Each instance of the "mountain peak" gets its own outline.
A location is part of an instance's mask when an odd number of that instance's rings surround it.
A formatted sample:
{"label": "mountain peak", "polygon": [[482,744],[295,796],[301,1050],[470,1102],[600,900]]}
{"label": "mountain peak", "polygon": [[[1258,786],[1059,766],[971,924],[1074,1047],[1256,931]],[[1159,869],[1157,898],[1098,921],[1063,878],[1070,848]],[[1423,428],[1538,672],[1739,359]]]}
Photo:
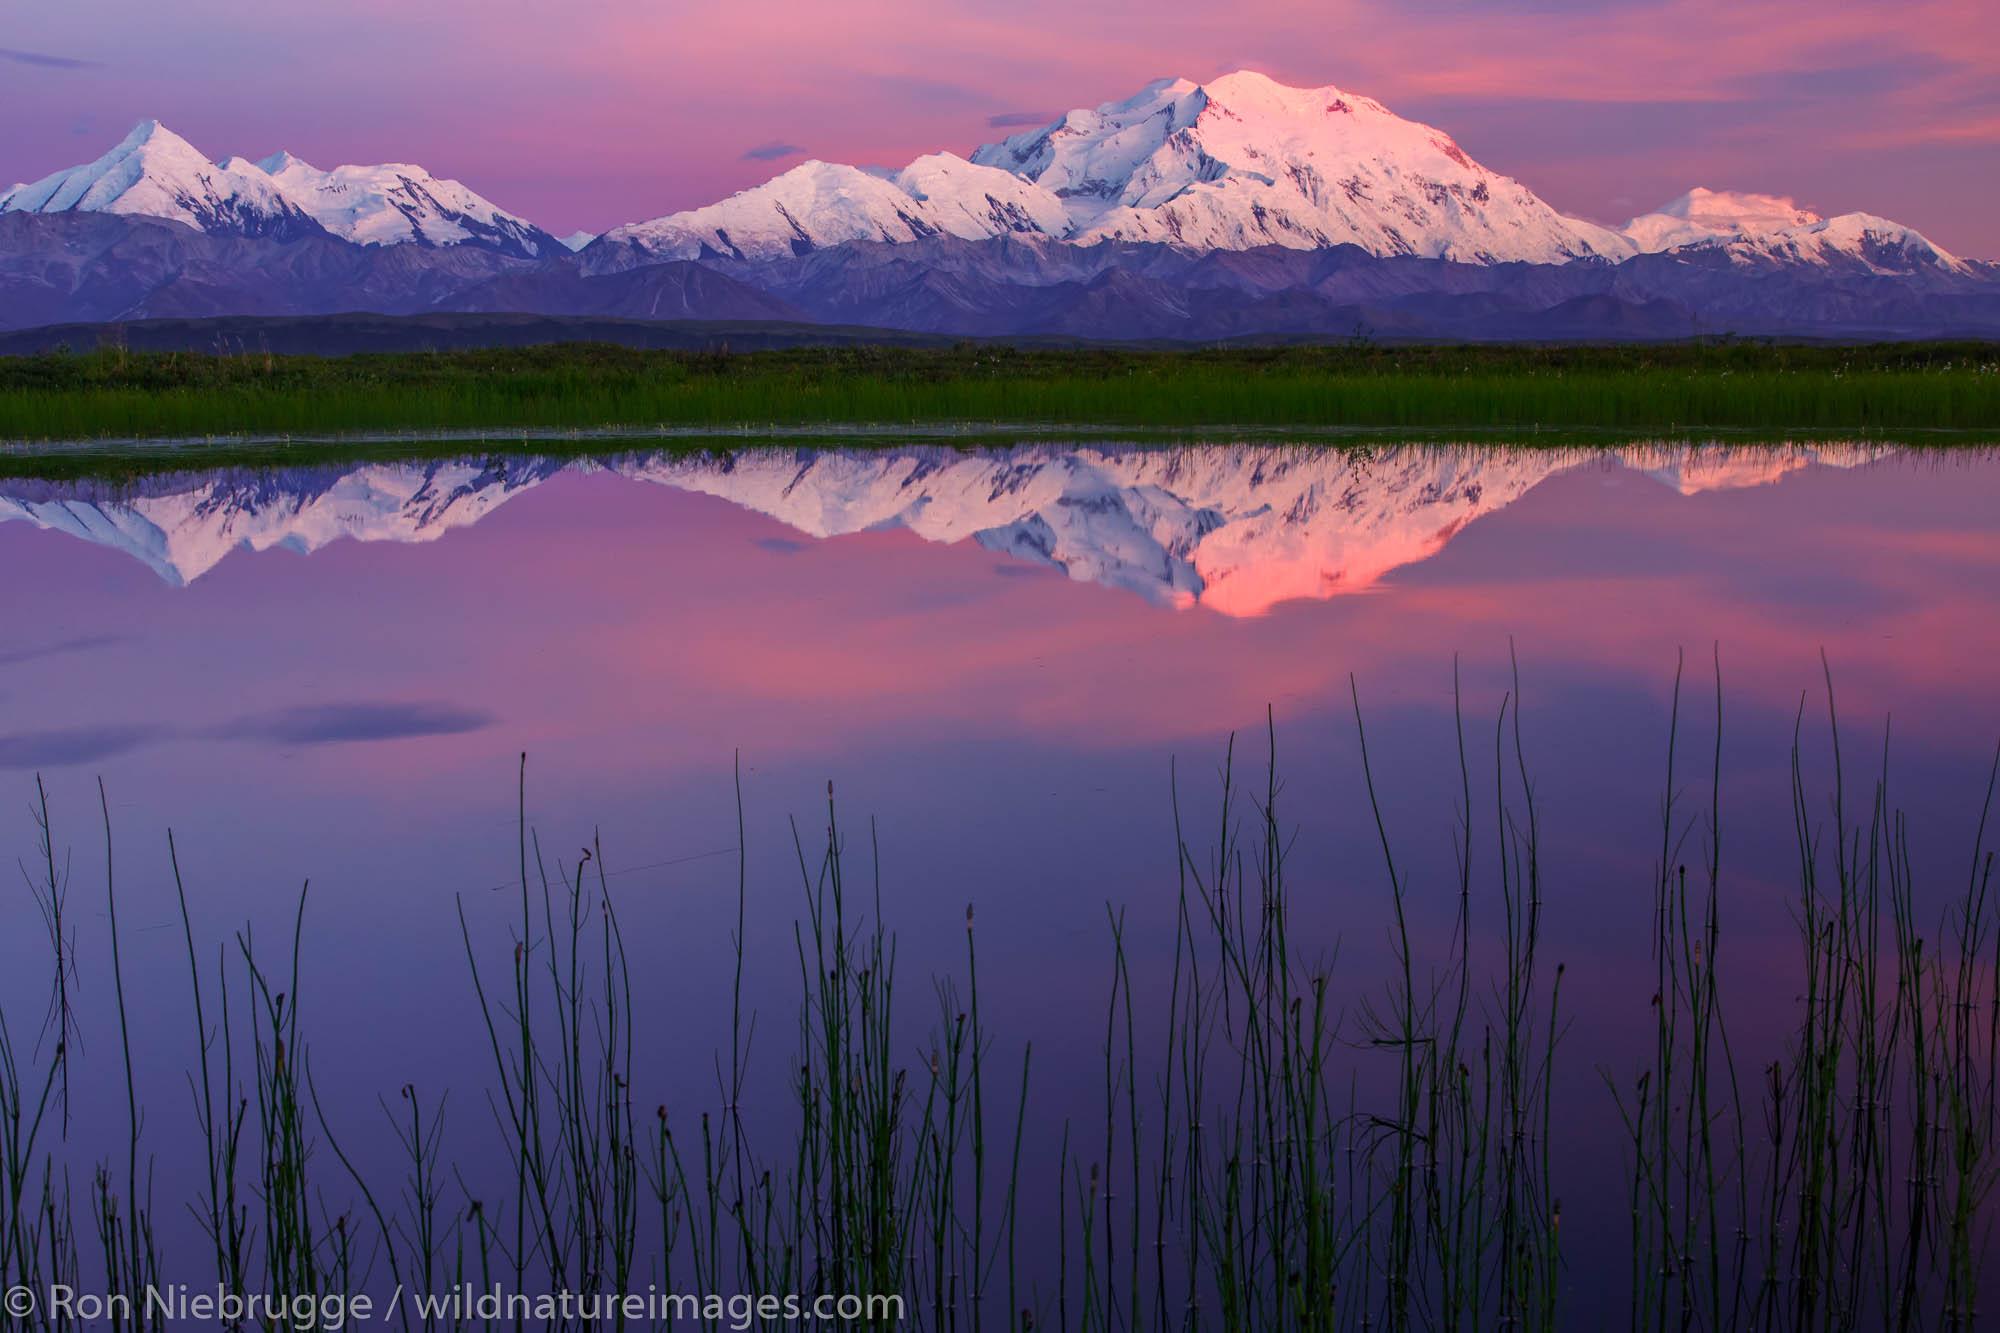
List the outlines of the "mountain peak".
{"label": "mountain peak", "polygon": [[1177,77],[1156,79],[1130,97],[1068,112],[1043,126],[976,149],[968,159],[935,152],[896,172],[808,161],[714,205],[607,232],[617,244],[592,252],[596,267],[715,256],[739,260],[781,258],[851,241],[902,242],[943,234],[969,239],[1033,236],[1084,245],[1107,241],[1159,242],[1189,251],[1242,250],[1271,245],[1307,250],[1352,243],[1379,255],[1419,255],[1475,262],[1559,262],[1583,256],[1623,257],[1631,248],[1617,233],[1560,215],[1520,185],[1477,164],[1443,132],[1394,116],[1378,103],[1331,86],[1295,89],[1254,70],[1238,70],[1203,84]]}
{"label": "mountain peak", "polygon": [[1000,170],[975,165],[949,154],[932,154],[897,172],[809,160],[713,205],[611,230],[599,261],[613,265],[717,257],[751,260],[782,258],[855,241],[900,242],[944,234],[974,239],[1061,226],[1061,207],[1029,183]]}
{"label": "mountain peak", "polygon": [[113,152],[131,151],[157,139],[181,143],[187,142],[166,128],[157,119],[146,119],[138,122],[119,144],[114,148]]}
{"label": "mountain peak", "polygon": [[186,139],[153,118],[141,121],[109,152],[85,169],[103,166],[124,158],[139,157],[170,163],[181,169],[199,169],[213,165],[208,158]]}
{"label": "mountain peak", "polygon": [[961,157],[932,153],[897,171],[807,162],[716,204],[614,229],[588,262],[595,271],[669,259],[777,260],[848,242],[906,242],[944,234],[970,239],[1030,236],[1087,247],[1106,241],[1161,244],[1192,254],[1276,247],[1310,251],[1351,244],[1380,257],[1417,256],[1464,263],[1622,261],[1640,253],[1722,245],[1743,263],[1858,259],[1871,266],[1953,261],[1920,237],[1871,225],[1834,227],[1786,197],[1698,188],[1617,230],[1561,214],[1519,182],[1476,162],[1449,134],[1332,84],[1295,88],[1254,69],[1237,69],[1201,83],[1183,77],[1159,77],[1125,98],[1073,110]]}
{"label": "mountain peak", "polygon": [[1792,198],[1747,192],[1719,191],[1696,187],[1653,211],[1657,214],[1715,226],[1719,229],[1767,230],[1810,225],[1822,220],[1820,215],[1799,207]]}
{"label": "mountain peak", "polygon": [[539,228],[498,208],[457,181],[443,180],[410,163],[322,170],[284,150],[256,162],[232,156],[215,163],[155,119],[141,121],[120,143],[99,159],[0,194],[0,211],[127,213],[167,218],[211,233],[288,238],[328,233],[362,244],[412,242],[432,246],[470,244],[523,258],[540,258],[564,252],[560,242]]}
{"label": "mountain peak", "polygon": [[1215,93],[1248,93],[1254,95],[1279,95],[1299,93],[1307,90],[1293,88],[1258,71],[1245,67],[1219,76],[1207,82],[1204,86]]}
{"label": "mountain peak", "polygon": [[1739,263],[1855,263],[1877,271],[1907,271],[1914,265],[1968,272],[1966,264],[1909,227],[1861,212],[1827,217],[1801,207],[1790,197],[1696,187],[1648,214],[1633,219],[1622,232],[1639,252],[1721,248]]}
{"label": "mountain peak", "polygon": [[1069,113],[1051,124],[975,150],[973,163],[999,167],[1035,182],[1061,199],[1070,226],[1059,238],[1086,244],[1102,240],[1158,242],[1192,250],[1247,249],[1273,244],[1302,250],[1352,243],[1379,255],[1418,255],[1474,262],[1548,262],[1625,252],[1616,234],[1557,213],[1522,186],[1476,163],[1440,130],[1395,116],[1379,103],[1332,86],[1298,89],[1246,68],[1199,85],[1187,79],[1157,79],[1136,96]]}
{"label": "mountain peak", "polygon": [[317,168],[286,150],[281,150],[255,163],[261,170],[274,177],[293,169],[301,169],[308,172],[317,172]]}
{"label": "mountain peak", "polygon": [[265,173],[235,158],[220,166],[155,119],[141,120],[128,135],[101,158],[13,189],[0,199],[0,210],[39,212],[107,212],[161,217],[212,233],[288,237],[317,233],[321,229],[291,204]]}
{"label": "mountain peak", "polygon": [[564,252],[560,242],[530,222],[504,211],[458,181],[438,177],[416,164],[397,162],[368,165],[345,165],[322,170],[286,151],[264,159],[260,166],[297,204],[333,234],[363,245],[409,243],[433,246],[472,244],[524,258],[540,258]]}
{"label": "mountain peak", "polygon": [[1292,87],[1255,70],[1241,69],[1218,77],[1200,86],[1210,102],[1237,112],[1251,112],[1265,116],[1307,118],[1361,111],[1390,116],[1387,108],[1373,99],[1350,93],[1337,86]]}

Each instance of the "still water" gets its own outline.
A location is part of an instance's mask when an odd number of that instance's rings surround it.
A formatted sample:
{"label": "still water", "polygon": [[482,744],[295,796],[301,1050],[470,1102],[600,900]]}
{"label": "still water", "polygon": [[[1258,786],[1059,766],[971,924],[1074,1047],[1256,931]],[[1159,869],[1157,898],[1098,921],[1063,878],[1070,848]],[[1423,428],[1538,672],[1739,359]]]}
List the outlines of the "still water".
{"label": "still water", "polygon": [[[1140,1022],[1165,1005],[1179,888],[1175,791],[1195,857],[1207,857],[1228,738],[1258,781],[1275,730],[1296,949],[1331,963],[1358,1087],[1389,1059],[1361,1039],[1361,1004],[1391,977],[1389,886],[1357,751],[1356,696],[1421,966],[1443,963],[1454,932],[1461,795],[1453,669],[1472,750],[1474,835],[1493,838],[1495,722],[1516,707],[1541,830],[1542,957],[1565,965],[1551,1185],[1561,1199],[1567,1309],[1623,1310],[1628,1206],[1612,1081],[1627,1086],[1652,1053],[1653,915],[1675,671],[1684,663],[1676,831],[1707,847],[1711,767],[1720,772],[1724,969],[1745,1076],[1773,1059],[1799,1010],[1798,864],[1789,755],[1799,729],[1812,819],[1833,818],[1825,672],[1837,694],[1850,800],[1867,807],[1889,729],[1891,801],[1908,812],[1917,901],[1930,930],[1973,862],[2000,704],[2000,457],[1866,445],[1518,452],[1447,446],[1338,451],[1224,445],[1154,450],[1055,443],[1007,450],[757,451],[548,460],[520,457],[176,475],[131,484],[0,482],[0,773],[9,853],[35,862],[35,776],[46,782],[85,977],[106,975],[100,776],[109,801],[137,1077],[160,1198],[192,1198],[187,1080],[195,1039],[166,831],[171,830],[204,954],[245,928],[280,951],[309,880],[299,1003],[324,1108],[363,1157],[388,1153],[377,1095],[449,1091],[470,1175],[493,1138],[490,1066],[458,923],[501,964],[518,907],[517,780],[527,754],[526,815],[552,865],[599,839],[633,962],[643,1103],[689,1119],[722,1104],[714,1050],[729,1043],[740,787],[745,841],[744,995],[761,1020],[751,1050],[765,1115],[780,1123],[799,986],[794,924],[805,904],[793,839],[822,843],[830,780],[858,870],[879,892],[906,978],[962,973],[967,904],[977,905],[983,1014],[1003,1067],[1034,1046],[1026,1151],[1052,1159],[1064,1124],[1103,1126],[1111,910],[1120,909]],[[107,996],[95,982],[78,1003],[84,1050],[70,1135],[83,1158],[123,1151],[123,1090]],[[8,1018],[24,1041],[47,1003],[47,941],[25,888],[9,903],[0,953]],[[913,980],[913,1024],[930,1022],[927,988]],[[1474,942],[1499,929],[1482,903]]]}

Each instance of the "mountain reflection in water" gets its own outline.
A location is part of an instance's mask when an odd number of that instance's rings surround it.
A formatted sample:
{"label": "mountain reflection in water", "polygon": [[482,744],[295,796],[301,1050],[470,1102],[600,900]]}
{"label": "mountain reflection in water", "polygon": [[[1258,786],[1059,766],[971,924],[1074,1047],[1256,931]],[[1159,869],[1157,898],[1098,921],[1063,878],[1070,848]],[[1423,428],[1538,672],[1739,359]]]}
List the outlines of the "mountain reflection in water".
{"label": "mountain reflection in water", "polygon": [[655,452],[587,462],[499,455],[430,462],[182,474],[133,485],[26,483],[0,484],[0,522],[15,518],[126,551],[174,585],[200,578],[234,550],[282,548],[309,554],[336,540],[421,542],[479,520],[502,503],[562,472],[607,469],[625,477],[719,497],[818,538],[900,526],[934,542],[974,541],[988,549],[1173,607],[1202,606],[1232,616],[1259,615],[1278,602],[1366,591],[1390,571],[1432,556],[1472,519],[1504,507],[1552,476],[1584,467],[1621,466],[1653,477],[1685,494],[1766,484],[1808,465],[1851,467],[1889,453],[1884,447],[1840,444],[1763,447],[1640,446],[1611,450],[1406,446],[1361,451],[1249,445],[1127,449],[1036,445],[1000,450],[754,450],[718,455]]}

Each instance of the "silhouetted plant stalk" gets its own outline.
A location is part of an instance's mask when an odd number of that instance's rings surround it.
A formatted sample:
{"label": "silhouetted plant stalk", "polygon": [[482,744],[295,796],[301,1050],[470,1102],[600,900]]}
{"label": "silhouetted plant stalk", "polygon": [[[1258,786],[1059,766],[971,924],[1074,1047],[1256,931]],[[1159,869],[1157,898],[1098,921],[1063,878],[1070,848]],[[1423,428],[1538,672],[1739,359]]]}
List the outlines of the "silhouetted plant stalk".
{"label": "silhouetted plant stalk", "polygon": [[[1605,1311],[1564,1309],[1554,1092],[1564,969],[1544,958],[1542,833],[1516,674],[1485,739],[1468,727],[1453,671],[1457,788],[1451,879],[1426,883],[1408,871],[1369,749],[1358,685],[1352,685],[1359,771],[1375,826],[1389,927],[1389,977],[1343,1013],[1329,940],[1301,937],[1274,721],[1254,786],[1229,745],[1207,834],[1185,818],[1177,775],[1171,954],[1142,956],[1124,911],[1109,906],[1101,1118],[1064,1124],[1054,1164],[1026,1149],[1031,1053],[997,1059],[970,905],[962,974],[934,980],[930,1005],[898,1008],[898,946],[883,917],[879,849],[859,879],[829,786],[823,841],[792,830],[802,903],[792,933],[799,983],[795,1049],[782,1058],[791,1105],[745,1115],[765,1089],[746,984],[749,852],[739,851],[727,1054],[717,1050],[712,1090],[691,1113],[642,1115],[631,968],[596,836],[571,859],[548,858],[527,822],[525,756],[518,785],[518,878],[504,954],[483,941],[494,925],[459,900],[460,932],[493,1072],[484,1099],[501,1155],[465,1147],[461,1099],[411,1083],[378,1100],[390,1132],[368,1153],[315,1086],[301,1020],[306,898],[301,892],[282,968],[260,955],[247,928],[214,956],[199,939],[172,836],[167,839],[196,1026],[187,1082],[201,1157],[189,1213],[222,1288],[327,1296],[374,1288],[900,1296],[910,1325],[939,1330],[1482,1330],[1605,1326]],[[1685,790],[1682,675],[1675,673],[1650,921],[1653,969],[1640,1068],[1604,1071],[1628,1150],[1631,1330],[1965,1329],[1974,1323],[2000,1162],[2000,954],[1987,823],[2000,777],[1996,756],[1965,886],[1936,930],[1924,929],[1910,824],[1891,802],[1888,739],[1869,799],[1850,806],[1828,673],[1829,788],[1810,781],[1803,704],[1790,758],[1798,868],[1799,1018],[1777,1058],[1740,1078],[1726,1015],[1720,662],[1705,803]],[[30,1044],[0,1016],[0,1279],[41,1289],[100,1273],[107,1293],[186,1279],[191,1254],[162,1255],[139,1078],[133,1060],[105,799],[106,923],[126,1100],[124,1161],[94,1166],[80,1232],[61,1135],[79,1020],[69,873],[38,784],[36,857],[22,867],[45,930],[52,977],[40,1039]],[[403,1329],[541,1327],[546,1320],[403,1303]],[[647,1325],[612,1307],[571,1327]],[[60,1318],[9,1318],[0,1327],[68,1327]],[[1441,915],[1451,928],[1438,945],[1417,924]],[[710,1307],[691,1326],[730,1326]]]}
{"label": "silhouetted plant stalk", "polygon": [[1790,770],[1798,875],[1802,983],[1799,1024],[1782,1054],[1754,1080],[1761,1107],[1748,1113],[1719,998],[1721,867],[1720,668],[1716,674],[1717,730],[1703,840],[1704,889],[1692,894],[1682,853],[1695,825],[1682,817],[1675,768],[1681,724],[1677,673],[1655,897],[1655,1050],[1650,1066],[1617,1091],[1632,1149],[1633,1329],[1956,1329],[1972,1327],[1990,1216],[1984,1209],[2000,1176],[1994,1073],[2000,1031],[1987,833],[2000,757],[1988,777],[1966,886],[1928,938],[1919,920],[1907,818],[1891,804],[1889,732],[1864,817],[1850,814],[1833,680],[1827,672],[1825,722],[1833,763],[1823,808],[1806,773],[1804,700],[1795,725]]}

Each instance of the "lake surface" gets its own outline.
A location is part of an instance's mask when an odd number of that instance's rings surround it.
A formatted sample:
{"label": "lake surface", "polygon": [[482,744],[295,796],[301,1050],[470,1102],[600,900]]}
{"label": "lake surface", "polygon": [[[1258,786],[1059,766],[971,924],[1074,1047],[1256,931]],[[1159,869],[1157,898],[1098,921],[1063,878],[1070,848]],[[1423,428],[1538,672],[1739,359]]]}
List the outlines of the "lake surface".
{"label": "lake surface", "polygon": [[[597,837],[633,960],[645,1105],[690,1118],[721,1105],[713,1051],[729,1043],[739,784],[746,839],[745,997],[763,1018],[751,1054],[765,1097],[749,1114],[780,1122],[799,986],[794,924],[805,904],[792,830],[816,856],[831,780],[854,867],[897,934],[916,1051],[934,1004],[921,977],[963,973],[967,904],[976,904],[981,1006],[1002,1068],[1035,1050],[1027,1151],[1052,1158],[1064,1124],[1103,1126],[1111,909],[1120,909],[1140,1024],[1166,1006],[1180,880],[1175,791],[1195,857],[1209,855],[1228,740],[1262,792],[1267,716],[1275,734],[1296,949],[1332,963],[1360,1088],[1393,1072],[1361,1036],[1361,1003],[1391,980],[1391,898],[1356,741],[1356,696],[1420,968],[1444,964],[1456,924],[1461,793],[1453,664],[1468,738],[1476,855],[1495,855],[1495,722],[1517,716],[1540,829],[1541,958],[1566,968],[1554,1080],[1567,1309],[1623,1309],[1627,1204],[1613,1082],[1627,1086],[1652,1053],[1653,927],[1674,677],[1684,661],[1675,833],[1699,879],[1711,769],[1719,770],[1726,1000],[1745,1078],[1775,1057],[1800,1010],[1799,870],[1790,755],[1798,731],[1811,818],[1834,818],[1825,677],[1837,692],[1851,822],[1866,818],[1889,724],[1890,801],[1908,813],[1916,901],[1931,931],[1974,862],[2000,703],[2000,457],[1871,445],[1520,452],[1445,445],[1345,451],[1223,444],[1166,450],[1053,443],[1005,450],[757,451],[548,460],[525,457],[182,475],[129,484],[0,481],[0,762],[9,850],[32,866],[37,773],[69,861],[85,1045],[72,1141],[123,1152],[123,1093],[107,996],[99,776],[114,823],[121,941],[158,1195],[185,1196],[200,1167],[169,1147],[189,1129],[185,1073],[196,1046],[166,833],[172,830],[204,954],[245,926],[278,952],[309,879],[300,1003],[319,1092],[362,1156],[389,1154],[376,1095],[449,1088],[474,1175],[493,1125],[479,1090],[493,1081],[457,917],[502,968],[518,906],[517,776],[527,753],[526,816],[551,864],[571,868]],[[10,905],[0,986],[19,1041],[47,1002],[47,941],[24,889]],[[1476,950],[1501,928],[1485,899],[1472,912]]]}

